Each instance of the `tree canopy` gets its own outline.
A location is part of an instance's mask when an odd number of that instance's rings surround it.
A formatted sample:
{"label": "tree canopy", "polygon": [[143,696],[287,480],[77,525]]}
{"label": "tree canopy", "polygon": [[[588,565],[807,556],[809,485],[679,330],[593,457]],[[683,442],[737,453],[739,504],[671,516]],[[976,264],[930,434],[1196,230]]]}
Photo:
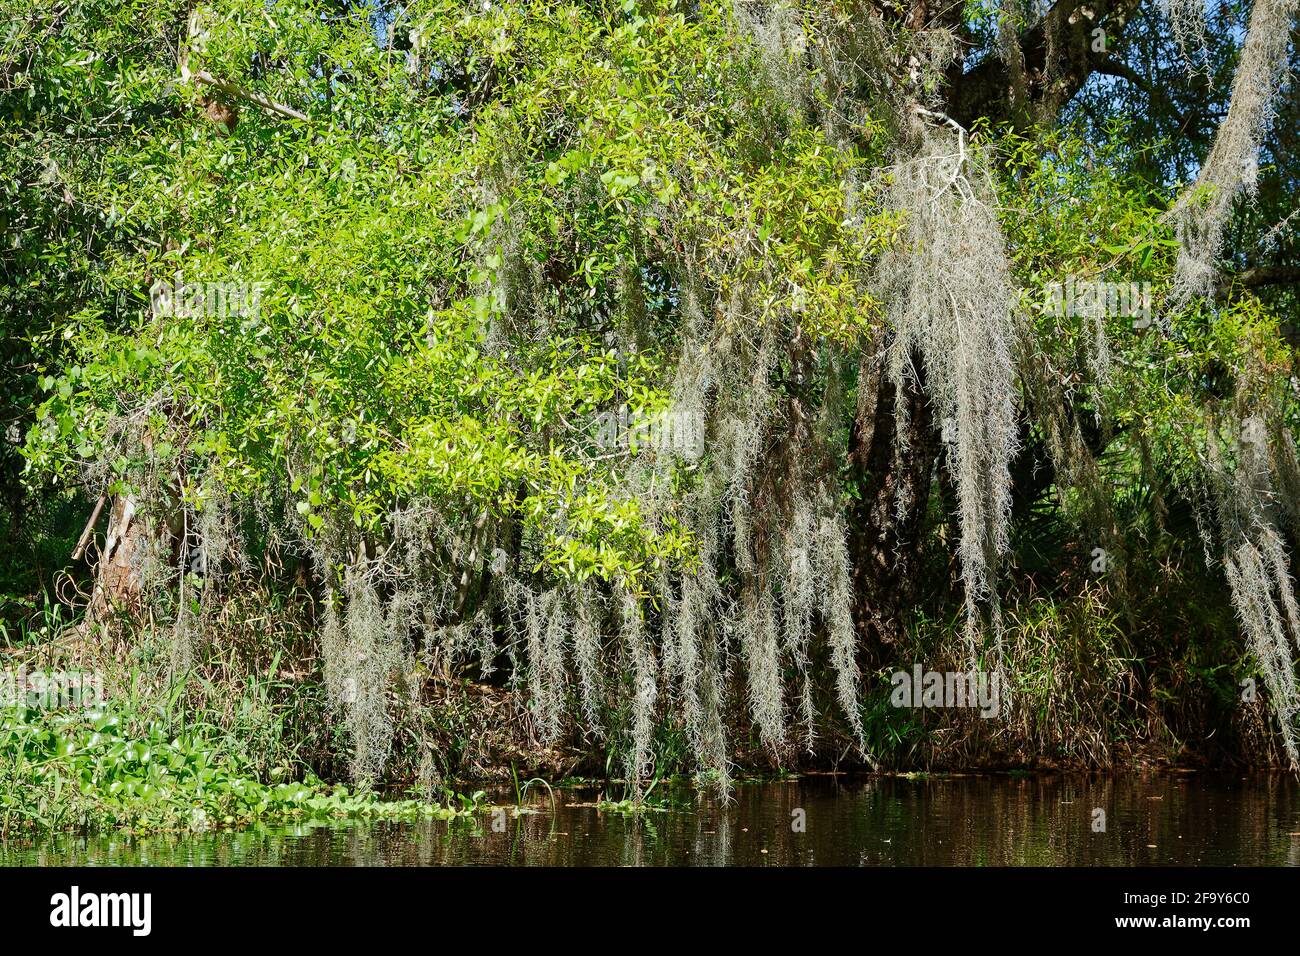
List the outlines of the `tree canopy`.
{"label": "tree canopy", "polygon": [[[1290,562],[1300,525],[1295,329],[1297,302],[1295,0],[1202,5],[1178,0],[934,3],[671,0],[178,3],[173,0],[6,0],[0,78],[5,349],[5,516],[20,547],[11,592],[66,562],[92,502],[112,503],[93,565],[73,564],[89,619],[104,633],[123,611],[165,636],[168,680],[200,671],[222,655],[221,608],[240,594],[300,586],[303,624],[359,779],[383,776],[429,667],[517,686],[541,742],[576,736],[619,755],[629,781],[648,779],[677,739],[694,768],[724,785],[738,756],[905,761],[917,729],[880,705],[887,672],[922,660],[999,674],[1010,700],[1002,732],[961,723],[958,733],[1006,753],[1103,761],[1129,743],[1213,732],[1298,765],[1300,620]],[[1239,703],[1239,684],[1258,675],[1261,702]]]}

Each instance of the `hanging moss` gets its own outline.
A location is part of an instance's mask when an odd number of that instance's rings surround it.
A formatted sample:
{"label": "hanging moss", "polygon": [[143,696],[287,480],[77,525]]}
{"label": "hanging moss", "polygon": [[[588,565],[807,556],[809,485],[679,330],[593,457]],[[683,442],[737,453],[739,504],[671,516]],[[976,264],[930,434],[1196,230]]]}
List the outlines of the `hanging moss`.
{"label": "hanging moss", "polygon": [[1260,0],[1253,6],[1233,85],[1228,113],[1215,135],[1214,144],[1195,181],[1173,210],[1181,246],[1175,274],[1175,294],[1184,302],[1194,295],[1212,296],[1219,280],[1219,262],[1226,228],[1233,205],[1240,198],[1251,199],[1256,192],[1260,144],[1272,118],[1273,102],[1285,76],[1291,25],[1300,7],[1296,0]]}
{"label": "hanging moss", "polygon": [[[1010,489],[1009,466],[1018,448],[1013,357],[1017,334],[1015,316],[1018,298],[1012,283],[986,162],[979,147],[968,143],[965,131],[949,123],[936,128],[927,123],[919,130],[917,152],[892,167],[888,203],[906,214],[906,238],[881,261],[880,280],[893,332],[885,351],[888,371],[901,397],[907,384],[920,381],[914,362],[919,358],[935,411],[948,432],[947,458],[958,488],[962,580],[966,591],[968,653],[975,658],[980,603],[997,601],[993,580],[999,556],[1006,552]],[[895,413],[905,420],[907,408],[900,399]]]}

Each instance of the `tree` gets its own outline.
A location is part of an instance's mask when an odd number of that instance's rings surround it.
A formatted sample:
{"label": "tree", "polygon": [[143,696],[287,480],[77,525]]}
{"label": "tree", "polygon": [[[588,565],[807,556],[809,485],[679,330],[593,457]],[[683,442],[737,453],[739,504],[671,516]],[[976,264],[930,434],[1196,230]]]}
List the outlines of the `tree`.
{"label": "tree", "polygon": [[[1085,704],[1104,748],[1138,712],[1178,733],[1243,721],[1226,706],[1160,714],[1157,688],[1211,659],[1217,675],[1235,659],[1219,619],[1236,608],[1292,762],[1298,701],[1290,641],[1300,633],[1288,562],[1296,476],[1291,334],[1295,240],[1282,208],[1294,182],[1291,130],[1266,118],[1294,113],[1284,39],[1295,5],[1277,0],[1211,14],[1246,31],[1198,31],[1197,11],[1128,1],[1001,6],[867,3],[609,3],[472,5],[436,0],[400,7],[307,3],[266,8],[143,0],[130,12],[75,5],[14,20],[43,41],[4,95],[22,106],[2,141],[25,164],[16,189],[40,212],[17,229],[12,280],[43,398],[30,409],[25,455],[33,479],[82,489],[135,521],[139,599],[172,624],[173,673],[202,667],[220,594],[274,583],[267,555],[303,559],[315,586],[323,678],[353,743],[356,776],[382,774],[406,695],[394,690],[429,659],[492,673],[502,652],[544,741],[585,730],[623,752],[631,781],[653,772],[658,727],[680,728],[700,770],[723,782],[746,724],[775,763],[852,747],[863,762],[896,758],[897,720],[873,711],[881,671],[921,656],[997,673],[1017,689],[1012,750],[1041,747],[1050,708],[1108,687]],[[1032,657],[1043,602],[1081,614],[1068,665]],[[32,283],[90,274],[73,302],[31,297]],[[54,163],[84,218],[67,216],[37,170]],[[1176,637],[1203,594],[1209,607],[1195,638]],[[1084,572],[1100,550],[1107,577],[1100,597]],[[1185,596],[1183,609],[1151,599],[1163,587]],[[1111,613],[1127,621],[1101,650]],[[1187,693],[1232,686],[1212,676]],[[64,234],[84,245],[54,256]]]}

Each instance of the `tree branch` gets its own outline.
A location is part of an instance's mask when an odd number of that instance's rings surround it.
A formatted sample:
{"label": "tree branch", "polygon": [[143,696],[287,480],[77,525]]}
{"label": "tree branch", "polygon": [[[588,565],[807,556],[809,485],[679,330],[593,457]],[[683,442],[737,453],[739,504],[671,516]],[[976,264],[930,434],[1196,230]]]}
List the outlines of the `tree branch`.
{"label": "tree branch", "polygon": [[1292,266],[1274,265],[1248,268],[1237,276],[1237,280],[1246,288],[1257,288],[1265,286],[1300,284],[1300,266]]}
{"label": "tree branch", "polygon": [[187,37],[181,49],[179,63],[182,80],[195,82],[212,87],[237,98],[258,106],[272,113],[304,122],[311,123],[310,118],[305,114],[288,106],[273,101],[261,94],[247,90],[236,84],[216,77],[205,69],[190,69],[190,56],[198,35],[200,15],[197,8],[191,3],[187,18]]}
{"label": "tree branch", "polygon": [[236,84],[216,78],[206,70],[190,71],[187,78],[199,83],[213,87],[235,97],[256,105],[270,112],[304,122],[311,123],[310,118],[304,113],[274,101],[258,93],[246,90]]}
{"label": "tree branch", "polygon": [[[1142,0],[1059,0],[1041,20],[1019,38],[1029,84],[1030,104],[1040,119],[1052,117],[1078,92],[1090,75],[1110,60],[1108,50],[1121,38],[1125,27]],[[1004,60],[993,51],[984,60],[955,79],[948,96],[948,114],[968,129],[978,117],[1023,122],[1029,117],[1015,115],[1012,106],[1012,78]]]}

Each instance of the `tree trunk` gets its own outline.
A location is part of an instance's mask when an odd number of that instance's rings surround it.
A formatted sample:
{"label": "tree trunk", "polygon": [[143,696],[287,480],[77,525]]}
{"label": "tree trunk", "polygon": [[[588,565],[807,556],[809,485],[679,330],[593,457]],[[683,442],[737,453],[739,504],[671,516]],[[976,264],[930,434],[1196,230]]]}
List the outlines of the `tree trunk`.
{"label": "tree trunk", "polygon": [[87,623],[105,622],[114,612],[136,612],[140,610],[142,585],[141,560],[147,532],[143,521],[138,518],[135,498],[130,495],[119,495],[114,500],[110,513],[105,542],[96,568],[94,585],[87,613]]}
{"label": "tree trunk", "polygon": [[919,382],[908,382],[900,399],[906,414],[906,434],[900,435],[896,403],[900,396],[879,363],[865,357],[860,371],[858,411],[850,435],[851,472],[861,494],[853,506],[851,532],[855,581],[855,616],[869,656],[877,663],[883,659],[883,650],[901,634],[902,617],[915,601],[933,468],[939,449],[930,407]]}

